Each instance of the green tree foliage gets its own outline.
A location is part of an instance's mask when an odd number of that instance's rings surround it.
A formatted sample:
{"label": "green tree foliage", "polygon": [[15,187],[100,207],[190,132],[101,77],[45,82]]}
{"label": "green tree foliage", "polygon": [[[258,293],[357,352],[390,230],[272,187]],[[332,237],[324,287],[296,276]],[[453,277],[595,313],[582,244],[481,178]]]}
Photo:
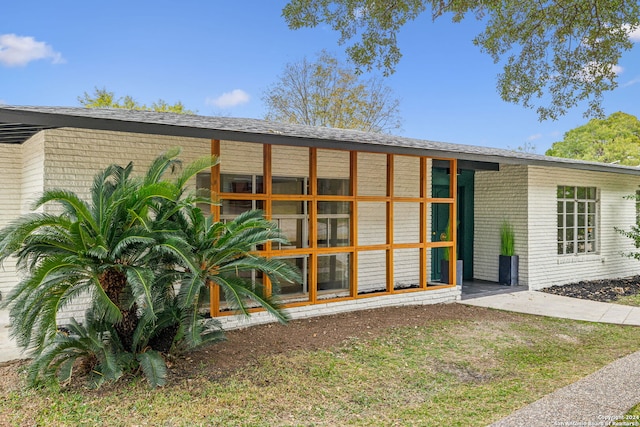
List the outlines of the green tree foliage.
{"label": "green tree foliage", "polygon": [[630,49],[633,44],[629,37],[630,32],[640,26],[640,6],[637,1],[568,0],[564,1],[544,0],[538,1],[424,0],[375,1],[371,0],[290,0],[282,12],[291,29],[327,25],[340,33],[339,44],[349,43],[346,49],[352,60],[360,67],[370,69],[376,65],[391,74],[402,56],[397,41],[397,34],[404,25],[430,9],[433,20],[448,14],[454,22],[461,22],[468,14],[486,22],[485,31],[474,38],[473,42],[497,62],[504,62],[503,72],[498,75],[497,88],[503,100],[536,109],[540,119],[555,119],[582,101],[588,101],[588,108],[584,115],[602,115],[601,102],[603,93],[617,87],[616,67],[623,51]]}
{"label": "green tree foliage", "polygon": [[318,56],[314,63],[305,58],[299,62],[287,64],[277,82],[264,93],[263,100],[267,107],[266,119],[288,123],[295,123],[319,126],[377,132],[391,131],[400,127],[399,109],[399,101],[393,97],[391,89],[383,84],[380,78],[362,79],[353,70],[340,64],[335,56],[323,51]]}
{"label": "green tree foliage", "polygon": [[[288,263],[259,256],[251,251],[269,241],[286,242],[279,230],[258,211],[247,212],[226,223],[213,221],[195,205],[212,201],[187,190],[187,184],[199,171],[208,169],[217,163],[216,158],[202,158],[179,171],[178,149],[157,158],[143,177],[133,177],[133,163],[125,167],[111,165],[95,176],[89,201],[81,200],[75,193],[64,190],[49,190],[35,203],[34,208],[58,204],[61,214],[35,212],[21,217],[0,231],[0,260],[15,256],[23,278],[3,302],[4,307],[10,307],[11,332],[20,346],[29,350],[34,358],[30,368],[30,383],[57,376],[62,381],[69,380],[77,358],[96,384],[106,380],[116,380],[125,372],[141,370],[153,386],[164,385],[167,369],[162,355],[187,350],[221,338],[217,321],[205,318],[211,283],[219,285],[231,307],[248,314],[246,305],[249,300],[265,308],[282,321],[286,320],[275,301],[259,286],[238,274],[252,270],[262,272],[277,285],[279,280],[300,281],[299,272]],[[58,323],[61,312],[82,297],[87,299],[88,310],[82,320],[73,319],[62,328]]]}
{"label": "green tree foliage", "polygon": [[571,158],[609,163],[618,163],[623,165],[636,166],[640,165],[640,122],[635,116],[620,112],[615,112],[605,119],[592,119],[587,124],[568,131],[562,141],[555,142],[545,154],[551,156]]}
{"label": "green tree foliage", "polygon": [[195,114],[195,111],[189,110],[179,101],[174,104],[169,104],[165,101],[160,99],[149,106],[141,104],[128,95],[123,97],[116,98],[115,93],[109,91],[105,88],[94,88],[94,92],[90,94],[86,92],[78,98],[79,103],[86,108],[116,108],[136,110],[144,110],[160,112],[168,112],[180,114]]}

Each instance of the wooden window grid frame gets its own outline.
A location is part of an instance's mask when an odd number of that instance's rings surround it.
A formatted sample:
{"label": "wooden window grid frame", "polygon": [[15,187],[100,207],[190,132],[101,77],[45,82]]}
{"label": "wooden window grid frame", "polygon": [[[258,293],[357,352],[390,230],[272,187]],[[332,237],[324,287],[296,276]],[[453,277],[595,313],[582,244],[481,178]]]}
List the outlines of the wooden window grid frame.
{"label": "wooden window grid frame", "polygon": [[[456,282],[446,284],[432,283],[428,280],[427,263],[427,251],[433,248],[449,248],[452,259],[456,259],[457,227],[452,227],[449,241],[430,241],[427,231],[427,222],[429,218],[429,204],[449,204],[449,218],[452,223],[457,223],[457,177],[455,173],[450,174],[450,193],[448,198],[429,198],[428,160],[450,161],[450,170],[457,171],[457,159],[449,158],[386,153],[387,175],[386,185],[387,189],[386,196],[358,195],[358,164],[357,153],[385,154],[375,152],[308,147],[309,153],[309,194],[298,195],[272,194],[272,144],[263,144],[263,193],[222,193],[220,185],[221,167],[219,163],[211,169],[211,192],[214,200],[263,200],[265,218],[272,219],[271,201],[299,201],[310,202],[308,232],[310,245],[306,248],[274,249],[269,242],[259,254],[268,257],[292,257],[304,255],[309,257],[308,285],[309,300],[287,303],[284,298],[281,305],[285,308],[373,297],[383,295],[433,290],[454,287]],[[350,235],[350,246],[317,247],[318,202],[333,202],[349,202],[351,206]],[[317,187],[317,150],[349,152],[350,158],[350,195],[319,195]],[[318,299],[317,284],[317,257],[322,254],[350,253],[349,286],[349,296],[336,298]],[[377,202],[386,204],[386,243],[358,246],[358,202]],[[386,290],[369,294],[358,294],[358,252],[384,250],[386,254]],[[420,238],[418,243],[394,243],[394,216],[393,207],[396,202],[420,203]],[[406,156],[420,159],[420,189],[418,197],[394,197],[394,160],[395,156]],[[394,289],[394,253],[395,249],[420,249],[419,288]],[[232,311],[221,311],[219,287],[211,282],[210,312],[212,317],[237,314]],[[221,140],[211,140],[211,154],[221,158]],[[449,263],[449,278],[456,278],[456,262]],[[213,205],[211,211],[214,218],[220,218],[220,204]],[[267,292],[271,292],[271,283],[265,275],[262,282]],[[253,309],[249,312],[260,311],[260,307]]]}

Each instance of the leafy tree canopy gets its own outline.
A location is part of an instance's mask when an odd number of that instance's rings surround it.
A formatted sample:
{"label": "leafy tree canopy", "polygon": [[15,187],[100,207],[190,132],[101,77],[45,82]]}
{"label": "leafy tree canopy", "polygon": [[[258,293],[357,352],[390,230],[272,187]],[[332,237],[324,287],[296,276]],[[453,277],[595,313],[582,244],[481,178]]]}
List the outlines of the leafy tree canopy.
{"label": "leafy tree canopy", "polygon": [[85,91],[83,95],[77,98],[80,104],[87,108],[116,108],[138,110],[144,110],[160,112],[168,112],[180,114],[195,114],[195,111],[189,110],[179,101],[173,104],[169,104],[165,101],[160,99],[149,106],[141,104],[128,95],[123,97],[116,97],[114,92],[109,91],[105,88],[100,89],[96,87],[91,95]]}
{"label": "leafy tree canopy", "polygon": [[620,112],[615,112],[605,119],[592,119],[585,125],[576,128],[565,133],[564,140],[554,143],[545,155],[611,163],[618,163],[623,165],[636,166],[640,165],[640,121],[635,116]]}
{"label": "leafy tree canopy", "polygon": [[267,107],[266,119],[281,122],[378,132],[390,131],[401,127],[398,108],[399,100],[393,97],[392,90],[383,84],[381,79],[374,77],[367,79],[361,78],[351,69],[341,64],[335,56],[323,51],[318,56],[314,63],[305,58],[298,62],[287,64],[277,82],[265,92],[263,99]]}
{"label": "leafy tree canopy", "polygon": [[474,38],[473,42],[497,62],[504,61],[503,72],[498,75],[497,88],[503,100],[536,109],[541,120],[557,118],[582,101],[589,101],[585,116],[602,115],[602,94],[617,87],[616,73],[622,52],[634,46],[628,35],[640,26],[640,5],[637,1],[611,0],[522,1],[516,0],[495,1],[475,0],[398,0],[393,2],[368,0],[291,0],[282,11],[290,28],[315,27],[324,23],[340,33],[339,44],[348,44],[346,51],[357,66],[367,69],[380,67],[388,74],[392,72],[402,56],[397,41],[397,35],[403,25],[430,9],[433,19],[449,14],[454,22],[461,22],[468,14],[486,22],[485,31]]}

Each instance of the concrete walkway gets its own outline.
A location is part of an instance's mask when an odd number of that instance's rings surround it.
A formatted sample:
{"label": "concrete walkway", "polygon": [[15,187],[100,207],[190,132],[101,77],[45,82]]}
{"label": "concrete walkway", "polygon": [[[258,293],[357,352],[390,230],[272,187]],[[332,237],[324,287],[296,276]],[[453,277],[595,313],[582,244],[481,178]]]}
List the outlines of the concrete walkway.
{"label": "concrete walkway", "polygon": [[640,307],[634,307],[579,299],[561,296],[535,291],[520,291],[518,292],[499,294],[458,301],[463,304],[497,309],[522,313],[577,320],[640,326]]}
{"label": "concrete walkway", "polygon": [[[636,352],[612,363],[590,375],[576,382],[558,390],[496,422],[490,427],[583,426],[640,426],[640,419],[625,419],[624,414],[640,401],[640,352]],[[532,291],[513,292],[459,301],[459,303],[529,314],[596,322],[640,326],[640,307],[632,307],[577,299]]]}

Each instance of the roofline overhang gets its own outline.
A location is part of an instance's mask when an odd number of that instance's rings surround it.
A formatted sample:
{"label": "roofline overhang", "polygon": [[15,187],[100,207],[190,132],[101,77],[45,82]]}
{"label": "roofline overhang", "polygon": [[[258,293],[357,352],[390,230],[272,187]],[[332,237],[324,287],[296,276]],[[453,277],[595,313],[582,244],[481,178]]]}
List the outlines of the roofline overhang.
{"label": "roofline overhang", "polygon": [[396,154],[418,155],[444,159],[454,158],[462,161],[483,163],[487,165],[478,169],[494,170],[489,164],[527,165],[551,167],[560,167],[588,171],[628,174],[640,176],[640,168],[560,158],[535,155],[518,157],[514,156],[468,152],[464,150],[467,146],[460,146],[460,151],[433,148],[390,145],[365,141],[352,141],[335,139],[294,136],[275,131],[269,132],[253,132],[192,126],[183,126],[167,123],[156,123],[112,118],[81,116],[62,113],[33,111],[16,108],[4,108],[0,107],[3,120],[48,128],[59,128],[63,127],[160,135],[236,141],[295,146],[300,146]]}

